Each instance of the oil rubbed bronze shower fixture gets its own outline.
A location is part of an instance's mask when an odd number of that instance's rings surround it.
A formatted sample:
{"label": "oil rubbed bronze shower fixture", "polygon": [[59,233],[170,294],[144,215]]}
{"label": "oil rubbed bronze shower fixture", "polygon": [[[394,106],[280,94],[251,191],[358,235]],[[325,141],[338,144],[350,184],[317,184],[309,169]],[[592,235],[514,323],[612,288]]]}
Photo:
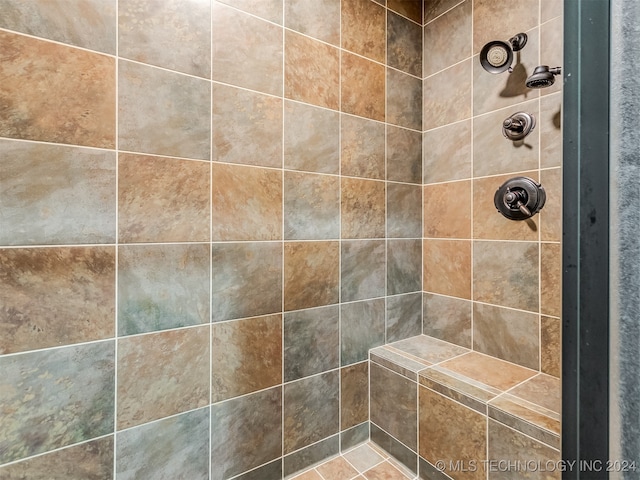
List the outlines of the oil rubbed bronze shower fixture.
{"label": "oil rubbed bronze shower fixture", "polygon": [[543,187],[538,183],[528,177],[515,177],[508,180],[498,188],[494,196],[494,204],[497,209],[502,215],[511,220],[525,220],[532,217],[542,209],[546,201],[546,193]]}
{"label": "oil rubbed bronze shower fixture", "polygon": [[511,66],[513,62],[513,53],[521,50],[526,45],[528,37],[525,33],[519,33],[510,39],[508,43],[503,41],[496,40],[488,43],[483,47],[480,53],[480,62],[483,68],[489,73],[496,74],[506,71],[512,72],[513,70]]}
{"label": "oil rubbed bronze shower fixture", "polygon": [[526,86],[529,88],[534,88],[536,89],[548,87],[554,84],[555,79],[554,76],[561,74],[561,67],[557,67],[551,68],[545,65],[542,65],[535,68],[531,76],[528,77],[526,81]]}

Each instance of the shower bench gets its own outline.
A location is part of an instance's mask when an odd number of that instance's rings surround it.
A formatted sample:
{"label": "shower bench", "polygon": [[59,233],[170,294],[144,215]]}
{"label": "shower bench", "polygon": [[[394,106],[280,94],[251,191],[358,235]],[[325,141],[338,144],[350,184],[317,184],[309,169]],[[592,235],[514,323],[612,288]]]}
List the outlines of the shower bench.
{"label": "shower bench", "polygon": [[415,473],[419,470],[421,479],[460,479],[529,478],[560,479],[560,380],[554,377],[424,335],[420,335],[372,349],[369,353],[370,367],[370,405],[371,439]]}

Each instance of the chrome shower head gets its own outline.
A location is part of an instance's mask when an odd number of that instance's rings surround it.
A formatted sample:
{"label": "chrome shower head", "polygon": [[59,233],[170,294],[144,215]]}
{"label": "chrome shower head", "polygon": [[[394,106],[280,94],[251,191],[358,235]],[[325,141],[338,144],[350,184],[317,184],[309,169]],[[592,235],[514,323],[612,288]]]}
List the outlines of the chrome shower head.
{"label": "chrome shower head", "polygon": [[527,78],[526,83],[527,88],[543,88],[548,87],[554,84],[555,80],[554,75],[561,75],[561,67],[550,68],[546,65],[542,65],[535,68],[532,75]]}

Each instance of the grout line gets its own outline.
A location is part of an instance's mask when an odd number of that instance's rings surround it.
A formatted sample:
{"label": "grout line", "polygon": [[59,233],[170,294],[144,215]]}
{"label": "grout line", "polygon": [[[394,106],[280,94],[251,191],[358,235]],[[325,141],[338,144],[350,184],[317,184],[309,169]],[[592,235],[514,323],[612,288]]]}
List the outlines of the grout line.
{"label": "grout line", "polygon": [[114,140],[116,168],[115,172],[116,178],[115,212],[116,214],[115,226],[116,230],[115,235],[115,283],[114,300],[115,304],[114,313],[114,387],[114,405],[113,434],[113,479],[115,480],[117,476],[118,454],[118,437],[117,433],[118,421],[118,373],[119,361],[118,357],[119,351],[118,347],[119,341],[119,318],[118,309],[119,301],[118,286],[119,288],[118,275],[120,270],[119,259],[120,248],[119,244],[120,240],[119,230],[120,230],[119,219],[119,173],[120,154],[119,135],[120,131],[119,124],[119,69],[120,65],[119,56],[119,20],[119,5],[116,3],[116,32],[115,39],[116,43],[115,72],[115,136]]}
{"label": "grout line", "polygon": [[210,108],[209,112],[210,138],[210,147],[209,158],[210,162],[209,173],[210,184],[209,185],[209,199],[210,203],[209,208],[209,246],[208,250],[209,256],[209,346],[209,402],[208,409],[209,419],[207,445],[208,443],[208,478],[212,478],[213,458],[212,438],[213,430],[213,419],[212,410],[214,390],[213,375],[214,368],[213,363],[214,348],[213,307],[213,237],[213,221],[214,198],[213,194],[214,180],[214,165],[213,161],[214,157],[214,88],[214,84],[213,80],[214,76],[213,47],[214,43],[213,36],[214,32],[213,25],[213,0],[209,1],[210,49]]}

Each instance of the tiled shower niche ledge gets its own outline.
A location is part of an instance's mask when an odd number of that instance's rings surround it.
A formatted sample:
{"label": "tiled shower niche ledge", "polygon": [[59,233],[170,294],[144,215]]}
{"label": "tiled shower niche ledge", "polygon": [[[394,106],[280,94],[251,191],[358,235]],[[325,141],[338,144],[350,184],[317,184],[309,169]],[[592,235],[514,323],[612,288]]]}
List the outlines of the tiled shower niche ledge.
{"label": "tiled shower niche ledge", "polygon": [[[561,386],[557,378],[424,335],[420,335],[370,350],[371,372],[371,413],[372,429],[378,426],[386,449],[390,445],[401,453],[398,457],[414,472],[420,469],[419,478],[427,479],[452,478],[477,478],[472,472],[447,472],[447,476],[435,470],[431,464],[442,459],[476,461],[479,466],[486,460],[503,460],[515,462],[559,460],[560,456]],[[411,421],[418,426],[418,431],[406,430]],[[485,479],[483,468],[478,468],[477,477]]]}

